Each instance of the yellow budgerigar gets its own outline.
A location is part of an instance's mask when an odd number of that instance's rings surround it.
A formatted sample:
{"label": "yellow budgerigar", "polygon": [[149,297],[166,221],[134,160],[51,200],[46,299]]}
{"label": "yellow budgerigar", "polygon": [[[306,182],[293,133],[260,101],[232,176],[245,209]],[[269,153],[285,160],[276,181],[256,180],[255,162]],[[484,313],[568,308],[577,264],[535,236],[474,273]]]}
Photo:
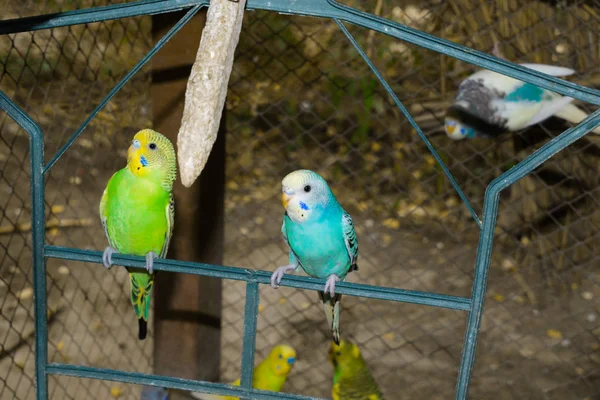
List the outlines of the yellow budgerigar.
{"label": "yellow budgerigar", "polygon": [[[253,379],[253,388],[261,390],[265,390],[279,392],[285,382],[287,377],[291,370],[296,359],[296,351],[291,347],[287,345],[278,345],[272,349],[268,357],[261,362],[254,370]],[[199,393],[191,393],[192,397],[202,400],[240,400],[234,397],[222,396]],[[240,383],[240,378],[231,384],[239,387]]]}
{"label": "yellow budgerigar", "polygon": [[333,400],[383,400],[382,394],[376,382],[368,368],[356,344],[346,340],[342,340],[338,346],[332,342],[329,352],[329,358],[334,367],[334,373],[332,395]]}

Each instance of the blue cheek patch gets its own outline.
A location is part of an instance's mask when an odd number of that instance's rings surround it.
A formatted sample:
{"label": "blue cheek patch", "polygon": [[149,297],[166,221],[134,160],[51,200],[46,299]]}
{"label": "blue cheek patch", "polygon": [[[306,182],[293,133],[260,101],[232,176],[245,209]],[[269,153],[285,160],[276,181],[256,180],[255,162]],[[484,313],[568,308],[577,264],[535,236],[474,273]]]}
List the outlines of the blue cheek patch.
{"label": "blue cheek patch", "polygon": [[142,166],[146,167],[148,164],[148,162],[146,158],[142,155],[140,158],[140,163],[141,161]]}
{"label": "blue cheek patch", "polygon": [[301,201],[300,200],[299,204],[301,208],[301,209],[305,210],[309,210],[309,209],[308,205]]}

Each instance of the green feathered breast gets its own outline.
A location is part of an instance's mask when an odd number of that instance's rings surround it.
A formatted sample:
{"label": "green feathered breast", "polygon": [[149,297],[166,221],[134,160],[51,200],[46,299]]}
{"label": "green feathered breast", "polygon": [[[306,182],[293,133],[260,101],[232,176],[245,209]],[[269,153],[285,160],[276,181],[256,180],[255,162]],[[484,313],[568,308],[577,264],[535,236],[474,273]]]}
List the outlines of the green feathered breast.
{"label": "green feathered breast", "polygon": [[[108,184],[102,198],[100,206],[100,213],[110,245],[120,253],[143,256],[151,251],[163,258],[166,254],[173,228],[174,206],[172,192],[165,189],[160,180],[150,177],[144,178],[136,177],[128,168],[124,168],[113,175]],[[137,318],[147,321],[150,307],[150,300],[153,283],[153,276],[146,272],[137,270],[130,273],[131,291],[131,299]]]}

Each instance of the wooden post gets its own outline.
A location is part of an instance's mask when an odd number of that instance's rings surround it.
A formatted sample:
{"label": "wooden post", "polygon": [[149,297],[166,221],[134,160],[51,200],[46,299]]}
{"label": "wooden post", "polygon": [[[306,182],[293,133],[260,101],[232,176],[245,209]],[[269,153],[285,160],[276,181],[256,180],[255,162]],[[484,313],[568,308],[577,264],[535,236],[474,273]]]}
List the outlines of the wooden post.
{"label": "wooden post", "polygon": [[[221,280],[188,275],[161,272],[156,275],[154,303],[154,372],[159,374],[184,378],[217,381],[219,377],[220,349]],[[224,114],[217,140],[200,179],[189,188],[184,188],[179,178],[174,187],[176,210],[175,228],[168,255],[169,258],[218,264],[222,263],[224,231],[225,151]],[[187,79],[197,51],[206,13],[199,13],[153,58],[152,71],[152,98],[154,129],[166,135],[175,144],[182,117]],[[155,43],[184,13],[171,13],[153,16],[153,39]]]}

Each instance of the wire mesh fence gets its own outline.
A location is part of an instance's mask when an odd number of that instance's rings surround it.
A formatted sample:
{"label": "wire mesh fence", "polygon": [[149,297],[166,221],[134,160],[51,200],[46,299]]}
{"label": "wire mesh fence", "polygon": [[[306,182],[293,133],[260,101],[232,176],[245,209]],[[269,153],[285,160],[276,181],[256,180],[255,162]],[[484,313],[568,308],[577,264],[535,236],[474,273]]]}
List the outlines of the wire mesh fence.
{"label": "wire mesh fence", "polygon": [[[246,14],[227,101],[229,141],[227,215],[228,220],[226,264],[270,270],[286,263],[287,249],[280,238],[281,208],[277,199],[280,179],[293,169],[307,168],[322,172],[356,223],[361,248],[359,273],[348,276],[350,281],[466,296],[470,294],[478,228],[426,148],[333,21],[255,12]],[[592,137],[582,140],[503,194],[481,338],[470,394],[472,398],[517,399],[580,399],[600,397],[598,378],[598,291],[594,246],[598,228],[595,197],[597,189],[597,139]],[[590,87],[597,83],[598,6],[586,1],[564,3],[487,1],[367,2],[342,2],[488,53],[497,44],[502,56],[514,62],[537,62],[575,68],[575,80]],[[470,65],[362,28],[349,27],[445,160],[479,213],[482,207],[484,190],[490,181],[569,126],[556,117],[523,132],[494,139],[453,142],[443,132],[443,115],[454,99],[459,82],[477,69]],[[459,359],[464,315],[408,305],[392,305],[356,298],[343,298],[342,335],[358,343],[388,398],[452,398]],[[265,357],[274,342],[291,342],[298,350],[298,362],[284,390],[326,398],[330,393],[332,368],[323,358],[330,340],[317,300],[309,293],[290,289],[277,291],[262,288],[257,351]],[[233,380],[239,373],[243,309],[241,284],[224,282],[223,380]]]}
{"label": "wire mesh fence", "polygon": [[[0,36],[0,88],[30,113],[44,130],[47,156],[52,156],[115,84],[151,47],[150,16],[78,26]],[[119,267],[106,274],[95,266],[48,260],[49,356],[50,361],[100,365],[149,372],[152,366],[152,339],[139,343],[135,327],[128,323],[130,310],[127,273]],[[31,251],[31,207],[29,180],[28,135],[3,113],[0,122],[0,292],[2,316],[0,320],[0,399],[34,399],[33,318]],[[104,234],[97,217],[98,197],[111,174],[122,165],[128,139],[139,127],[151,125],[150,80],[148,73],[139,75],[92,121],[85,134],[47,177],[46,184],[47,241],[54,244],[96,249],[105,245]],[[109,383],[53,378],[50,387],[51,399],[113,398],[110,394],[139,399],[139,394]],[[49,1],[1,2],[2,18],[13,18],[108,4],[104,1]]]}
{"label": "wire mesh fence", "polygon": [[[256,12],[246,13],[227,100],[227,176],[225,265],[270,270],[287,263],[287,251],[280,234],[282,211],[278,199],[281,178],[296,168],[311,168],[325,176],[343,206],[352,214],[360,241],[360,271],[349,275],[349,281],[469,297],[479,229],[422,143],[333,21]],[[594,269],[598,217],[596,207],[598,146],[593,137],[583,139],[503,194],[479,350],[471,390],[471,398],[518,399],[583,399],[600,397],[598,378],[598,278]],[[50,157],[124,73],[148,50],[151,41],[149,17],[145,17],[0,37],[0,86],[42,125]],[[593,87],[598,80],[598,8],[594,2],[433,1],[347,2],[347,4],[486,52],[496,44],[505,58],[517,62],[542,62],[575,68],[577,82]],[[364,29],[350,28],[446,161],[479,213],[488,182],[568,126],[556,118],[526,131],[492,140],[450,141],[443,132],[443,114],[455,96],[458,83],[475,70],[473,66]],[[452,398],[464,332],[465,314],[419,306],[345,297],[342,303],[342,336],[357,342],[387,398]],[[140,344],[135,338],[124,270],[101,271],[97,266],[70,268],[69,262],[49,262],[50,360],[147,372],[152,368],[151,340]],[[125,145],[138,128],[151,125],[148,75],[138,74],[94,121],[47,179],[47,238],[50,243],[102,250],[106,243],[96,213],[100,194],[111,173],[122,166]],[[2,296],[0,398],[33,399],[32,323],[27,138],[5,115],[0,126],[0,232]],[[288,342],[298,350],[298,360],[283,391],[321,397],[330,396],[332,369],[326,357],[330,339],[316,295],[299,290],[261,288],[256,359],[263,359],[275,343]],[[222,336],[222,381],[233,381],[239,376],[243,326],[244,284],[224,280]],[[139,398],[136,388],[68,378],[52,378],[50,388],[52,398]],[[22,8],[8,2],[6,18],[96,5],[82,0],[75,2],[29,2]]]}

